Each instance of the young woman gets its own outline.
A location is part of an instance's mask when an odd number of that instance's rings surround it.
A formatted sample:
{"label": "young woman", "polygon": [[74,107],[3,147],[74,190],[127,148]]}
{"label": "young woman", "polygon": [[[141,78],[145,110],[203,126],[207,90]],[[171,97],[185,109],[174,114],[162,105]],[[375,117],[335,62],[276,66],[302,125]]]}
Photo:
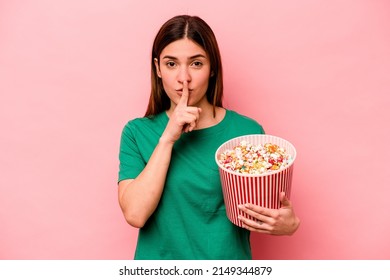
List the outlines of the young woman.
{"label": "young woman", "polygon": [[199,17],[183,15],[172,18],[163,25],[156,36],[153,45],[151,63],[152,88],[148,107],[144,117],[129,121],[123,129],[120,148],[119,194],[119,202],[125,218],[129,224],[140,229],[135,255],[136,259],[251,259],[250,231],[279,235],[292,235],[299,226],[299,219],[294,213],[291,203],[282,193],[281,209],[269,209],[250,204],[241,206],[242,211],[255,217],[258,222],[243,218],[244,228],[237,227],[229,221],[226,215],[217,164],[214,159],[215,152],[222,143],[232,138],[247,134],[264,134],[263,127],[254,120],[222,107],[223,86],[221,58],[216,39],[210,27]]}

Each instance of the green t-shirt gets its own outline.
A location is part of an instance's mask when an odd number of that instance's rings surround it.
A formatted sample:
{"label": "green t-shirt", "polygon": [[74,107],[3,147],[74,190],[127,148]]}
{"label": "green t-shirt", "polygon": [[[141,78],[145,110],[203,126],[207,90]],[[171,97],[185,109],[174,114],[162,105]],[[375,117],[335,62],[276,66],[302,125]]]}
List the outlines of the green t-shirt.
{"label": "green t-shirt", "polygon": [[[213,259],[251,259],[249,231],[236,226],[227,219],[217,164],[215,160],[215,153],[218,147],[226,141],[232,138],[247,134],[264,134],[262,126],[255,121],[230,110],[226,110],[226,114],[223,120],[215,126],[182,134],[181,138],[174,145],[170,164],[163,193],[157,209],[139,231],[135,259],[168,259],[172,260],[187,259],[193,260],[198,259],[204,260]],[[150,118],[138,118],[127,123],[122,132],[119,157],[120,161],[119,180],[135,178],[144,168],[169,120],[165,112]]]}

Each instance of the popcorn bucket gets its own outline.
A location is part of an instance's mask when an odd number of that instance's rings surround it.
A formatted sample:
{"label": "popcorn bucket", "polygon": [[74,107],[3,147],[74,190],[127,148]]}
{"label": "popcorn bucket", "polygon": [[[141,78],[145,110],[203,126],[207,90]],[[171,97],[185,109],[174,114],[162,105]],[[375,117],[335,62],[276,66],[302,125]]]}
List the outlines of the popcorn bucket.
{"label": "popcorn bucket", "polygon": [[[255,134],[251,135],[246,135],[234,138],[226,142],[219,147],[215,154],[215,159],[219,168],[220,176],[227,216],[232,223],[242,228],[242,223],[238,218],[238,214],[252,220],[256,219],[246,214],[238,209],[238,205],[242,204],[249,203],[272,209],[276,209],[280,207],[280,203],[279,198],[280,192],[285,192],[288,198],[290,197],[293,171],[293,166],[296,156],[296,151],[293,145],[289,142],[279,137],[264,134]],[[236,171],[225,168],[219,161],[219,156],[227,150],[231,150],[240,145],[241,141],[246,141],[254,146],[263,145],[267,143],[275,144],[284,149],[292,157],[286,166],[284,166],[277,170],[268,171],[260,174],[243,174]]]}

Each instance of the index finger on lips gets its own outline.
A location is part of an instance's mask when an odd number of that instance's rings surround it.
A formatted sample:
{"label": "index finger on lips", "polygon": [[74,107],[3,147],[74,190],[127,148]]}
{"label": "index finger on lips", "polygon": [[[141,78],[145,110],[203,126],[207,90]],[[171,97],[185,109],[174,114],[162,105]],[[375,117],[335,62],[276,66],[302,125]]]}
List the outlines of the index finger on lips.
{"label": "index finger on lips", "polygon": [[182,93],[179,103],[180,106],[187,106],[188,104],[189,92],[188,87],[188,83],[189,82],[185,81],[183,83]]}

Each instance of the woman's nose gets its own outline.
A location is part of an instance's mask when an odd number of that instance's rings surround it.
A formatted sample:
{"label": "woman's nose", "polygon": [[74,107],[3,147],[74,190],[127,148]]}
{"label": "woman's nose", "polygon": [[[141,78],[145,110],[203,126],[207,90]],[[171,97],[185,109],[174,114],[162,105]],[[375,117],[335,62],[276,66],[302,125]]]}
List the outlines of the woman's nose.
{"label": "woman's nose", "polygon": [[189,72],[189,69],[187,67],[183,67],[181,68],[180,69],[180,70],[178,74],[178,81],[182,83],[185,81],[190,82],[191,80],[191,76]]}

